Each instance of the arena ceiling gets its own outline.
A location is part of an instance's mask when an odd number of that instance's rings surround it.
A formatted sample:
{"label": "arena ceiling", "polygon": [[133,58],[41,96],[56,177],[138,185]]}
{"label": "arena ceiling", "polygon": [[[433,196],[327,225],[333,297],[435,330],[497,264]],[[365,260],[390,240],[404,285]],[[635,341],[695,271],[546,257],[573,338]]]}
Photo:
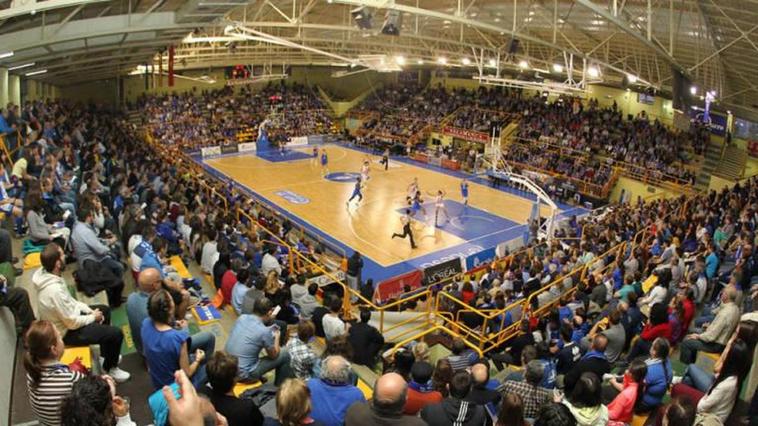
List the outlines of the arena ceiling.
{"label": "arena ceiling", "polygon": [[[345,66],[346,72],[359,71],[366,66],[379,67],[376,57],[371,62],[363,55],[382,55],[393,63],[401,55],[405,66],[455,67],[457,73],[495,74],[494,64],[504,76],[533,75],[535,71],[564,81],[570,68],[574,82],[636,80],[638,85],[670,90],[673,67],[690,75],[699,95],[712,89],[723,107],[753,117],[758,113],[758,78],[758,0],[611,0],[603,3],[589,0],[259,0],[45,0],[0,1],[0,66],[13,67],[35,63],[10,72],[24,74],[47,69],[47,73],[28,76],[64,85],[124,75],[140,64],[155,62],[170,43],[176,45],[176,69],[194,69],[237,64],[309,64]],[[387,10],[397,11],[402,21],[400,37],[380,33]],[[360,30],[349,11],[364,5],[373,13],[373,29]],[[512,39],[520,40],[516,55],[507,54]],[[3,58],[5,52],[13,52],[13,56]]]}

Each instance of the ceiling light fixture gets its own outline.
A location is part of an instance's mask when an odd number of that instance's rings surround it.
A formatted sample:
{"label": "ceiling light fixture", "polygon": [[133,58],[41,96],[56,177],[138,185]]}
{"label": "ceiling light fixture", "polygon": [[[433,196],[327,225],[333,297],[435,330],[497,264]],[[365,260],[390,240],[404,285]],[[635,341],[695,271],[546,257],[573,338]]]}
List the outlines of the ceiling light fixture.
{"label": "ceiling light fixture", "polygon": [[25,74],[25,76],[33,76],[43,74],[48,72],[47,68],[42,70],[39,70],[30,72]]}
{"label": "ceiling light fixture", "polygon": [[14,52],[13,51],[9,51],[9,52],[0,53],[0,59],[8,58],[14,56]]}
{"label": "ceiling light fixture", "polygon": [[405,65],[406,61],[405,57],[401,55],[397,55],[399,56],[395,56],[395,60],[396,64],[401,65]]}
{"label": "ceiling light fixture", "polygon": [[446,65],[447,63],[447,59],[444,57],[439,57],[437,60],[438,63],[442,65]]}
{"label": "ceiling light fixture", "polygon": [[552,69],[553,67],[553,71],[558,73],[562,73],[564,68],[563,67],[562,65],[558,64],[553,64]]}
{"label": "ceiling light fixture", "polygon": [[8,71],[12,71],[16,70],[30,67],[35,65],[37,63],[32,62],[31,63],[27,63],[25,64],[12,67],[8,68]]}
{"label": "ceiling light fixture", "polygon": [[525,69],[529,66],[527,61],[525,60],[521,60],[519,63],[519,67],[523,69]]}
{"label": "ceiling light fixture", "polygon": [[467,66],[471,64],[471,62],[469,58],[465,57],[462,60],[462,64],[465,66]]}
{"label": "ceiling light fixture", "polygon": [[690,92],[692,95],[696,95],[697,93],[697,87],[693,85],[693,86],[690,87]]}
{"label": "ceiling light fixture", "polygon": [[593,78],[597,78],[600,74],[599,68],[592,66],[588,68],[587,72],[589,76]]}
{"label": "ceiling light fixture", "polygon": [[637,76],[631,74],[627,74],[626,77],[627,77],[627,81],[631,84],[632,84],[636,83],[638,79]]}

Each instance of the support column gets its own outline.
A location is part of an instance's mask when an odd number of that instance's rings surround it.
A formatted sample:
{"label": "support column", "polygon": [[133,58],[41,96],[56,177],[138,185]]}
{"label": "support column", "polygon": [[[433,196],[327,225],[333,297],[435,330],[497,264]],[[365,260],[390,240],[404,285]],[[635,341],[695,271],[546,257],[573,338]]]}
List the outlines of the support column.
{"label": "support column", "polygon": [[8,80],[8,87],[9,101],[16,105],[21,105],[21,77],[18,75],[9,75]]}
{"label": "support column", "polygon": [[8,90],[8,73],[7,68],[0,68],[0,108],[4,109],[9,101]]}

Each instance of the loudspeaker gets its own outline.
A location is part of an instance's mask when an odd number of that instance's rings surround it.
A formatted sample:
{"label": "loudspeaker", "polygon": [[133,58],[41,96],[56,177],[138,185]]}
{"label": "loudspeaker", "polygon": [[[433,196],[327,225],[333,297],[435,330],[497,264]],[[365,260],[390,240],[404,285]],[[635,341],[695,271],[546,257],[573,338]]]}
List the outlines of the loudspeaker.
{"label": "loudspeaker", "polygon": [[367,8],[363,6],[354,9],[350,12],[352,16],[353,20],[357,26],[361,29],[367,30],[372,28],[372,19],[373,17],[371,11]]}
{"label": "loudspeaker", "polygon": [[672,67],[672,103],[673,109],[681,111],[687,111],[690,107],[692,103],[690,89],[692,85],[690,78],[680,71]]}
{"label": "loudspeaker", "polygon": [[510,55],[514,55],[518,52],[520,41],[520,40],[516,38],[512,38],[509,43],[508,48],[508,54]]}
{"label": "loudspeaker", "polygon": [[384,23],[381,32],[386,35],[399,36],[402,25],[402,16],[399,11],[395,10],[388,10],[386,13]]}

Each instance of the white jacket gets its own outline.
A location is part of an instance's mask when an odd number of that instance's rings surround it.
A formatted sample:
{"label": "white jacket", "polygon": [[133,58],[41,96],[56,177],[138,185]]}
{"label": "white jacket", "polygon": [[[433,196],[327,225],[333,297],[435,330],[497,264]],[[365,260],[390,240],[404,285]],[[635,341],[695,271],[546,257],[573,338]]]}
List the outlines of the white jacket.
{"label": "white jacket", "polygon": [[38,291],[38,314],[40,319],[50,321],[64,337],[68,330],[74,330],[95,322],[95,315],[88,305],[78,301],[72,297],[62,277],[46,272],[43,268],[39,268],[33,274],[32,281]]}

